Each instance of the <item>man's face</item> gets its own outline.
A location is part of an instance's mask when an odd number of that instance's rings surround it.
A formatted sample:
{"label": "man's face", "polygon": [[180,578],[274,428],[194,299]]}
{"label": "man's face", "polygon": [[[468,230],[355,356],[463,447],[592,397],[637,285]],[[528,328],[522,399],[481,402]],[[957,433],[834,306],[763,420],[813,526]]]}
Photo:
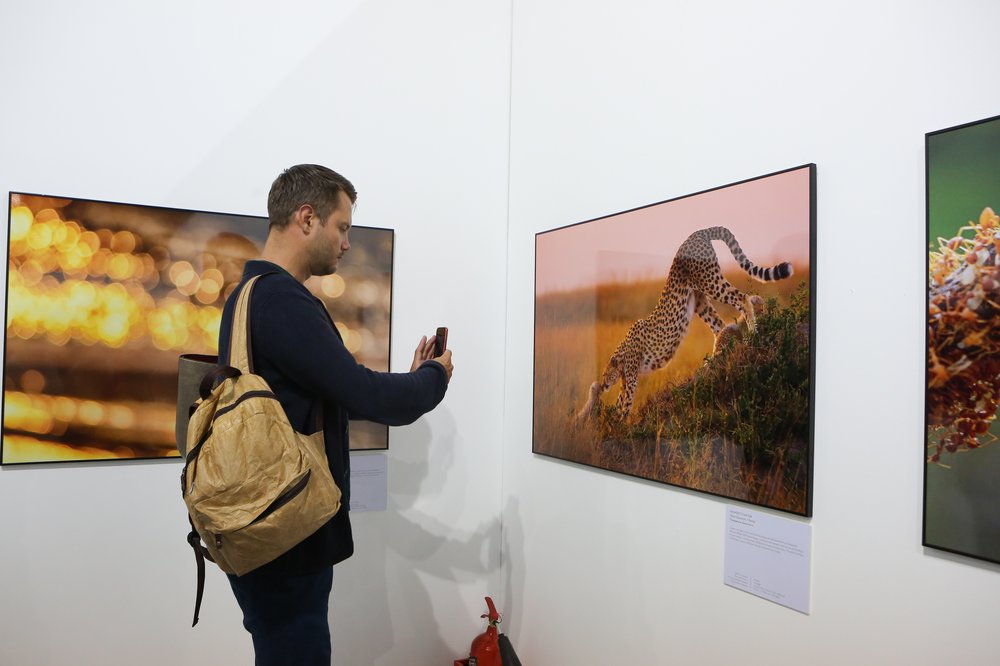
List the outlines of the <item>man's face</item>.
{"label": "man's face", "polygon": [[348,237],[352,224],[353,207],[347,193],[341,192],[338,206],[326,219],[321,222],[309,247],[309,266],[311,275],[327,275],[335,272],[342,257],[350,248]]}

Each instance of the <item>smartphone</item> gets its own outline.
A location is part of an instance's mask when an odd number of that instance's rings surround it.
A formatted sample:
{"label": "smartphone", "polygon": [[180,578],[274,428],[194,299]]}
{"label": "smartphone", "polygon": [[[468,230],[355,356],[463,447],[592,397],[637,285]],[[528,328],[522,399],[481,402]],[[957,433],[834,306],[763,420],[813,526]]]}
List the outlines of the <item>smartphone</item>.
{"label": "smartphone", "polygon": [[434,351],[434,357],[440,357],[447,348],[448,328],[446,327],[438,327],[436,331]]}

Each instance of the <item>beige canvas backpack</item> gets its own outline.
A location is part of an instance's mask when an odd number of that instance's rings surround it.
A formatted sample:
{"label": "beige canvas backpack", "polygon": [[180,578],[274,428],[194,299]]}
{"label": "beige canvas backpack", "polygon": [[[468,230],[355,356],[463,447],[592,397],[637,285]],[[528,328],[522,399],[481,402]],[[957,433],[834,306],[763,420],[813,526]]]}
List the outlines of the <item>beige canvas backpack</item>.
{"label": "beige canvas backpack", "polygon": [[218,366],[206,374],[200,384],[200,399],[195,403],[187,426],[185,464],[182,474],[182,491],[193,529],[188,539],[195,551],[199,576],[194,625],[198,620],[204,577],[204,557],[213,561],[225,572],[241,576],[271,561],[314,533],[339,510],[341,494],[330,472],[325,451],[321,419],[316,433],[306,436],[295,431],[274,394],[263,378],[253,373],[249,328],[250,294],[258,276],[248,281],[241,291],[234,311],[229,353],[230,366]]}

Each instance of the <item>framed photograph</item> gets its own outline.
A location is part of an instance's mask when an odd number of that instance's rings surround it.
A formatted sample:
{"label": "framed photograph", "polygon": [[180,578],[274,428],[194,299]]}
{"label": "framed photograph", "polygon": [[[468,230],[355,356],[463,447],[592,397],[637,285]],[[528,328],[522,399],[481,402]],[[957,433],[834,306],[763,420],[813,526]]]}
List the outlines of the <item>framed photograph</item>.
{"label": "framed photograph", "polygon": [[927,345],[926,414],[923,545],[1000,564],[1000,450],[997,411],[1000,400],[1000,272],[997,255],[1000,237],[1000,116],[926,134],[926,195],[928,296],[926,338]]}
{"label": "framed photograph", "polygon": [[535,453],[800,515],[811,516],[814,372],[814,330],[815,164],[803,166],[536,234],[533,443]]}
{"label": "framed photograph", "polygon": [[[260,255],[268,230],[267,218],[11,192],[9,201],[2,437],[0,464],[167,458],[178,456],[174,433],[178,383],[178,356],[185,353],[215,355],[223,303],[241,278],[244,262]],[[351,233],[352,247],[335,275],[310,278],[306,286],[327,305],[349,349],[363,364],[375,370],[388,371],[390,354],[393,230],[354,226]],[[387,427],[359,421],[351,426],[352,448],[385,449],[389,443]]]}

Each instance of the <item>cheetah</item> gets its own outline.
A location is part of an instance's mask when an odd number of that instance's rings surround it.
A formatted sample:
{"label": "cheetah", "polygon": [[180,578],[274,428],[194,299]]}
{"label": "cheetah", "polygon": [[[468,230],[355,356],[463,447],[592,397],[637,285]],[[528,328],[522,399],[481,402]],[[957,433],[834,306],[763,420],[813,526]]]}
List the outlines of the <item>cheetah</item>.
{"label": "cheetah", "polygon": [[756,266],[746,257],[733,234],[725,227],[718,226],[695,231],[680,246],[670,268],[666,282],[657,304],[651,313],[633,324],[607,364],[600,381],[591,385],[587,403],[576,416],[579,421],[591,413],[599,397],[619,380],[623,386],[616,405],[623,419],[630,413],[639,376],[647,374],[663,367],[672,359],[695,314],[708,324],[714,335],[713,356],[718,347],[724,324],[709,298],[729,304],[742,314],[750,331],[755,329],[754,303],[760,303],[760,297],[745,294],[731,285],[723,275],[711,242],[717,240],[725,242],[743,270],[758,281],[765,282],[786,279],[794,273],[791,263],[785,262],[766,269]]}

